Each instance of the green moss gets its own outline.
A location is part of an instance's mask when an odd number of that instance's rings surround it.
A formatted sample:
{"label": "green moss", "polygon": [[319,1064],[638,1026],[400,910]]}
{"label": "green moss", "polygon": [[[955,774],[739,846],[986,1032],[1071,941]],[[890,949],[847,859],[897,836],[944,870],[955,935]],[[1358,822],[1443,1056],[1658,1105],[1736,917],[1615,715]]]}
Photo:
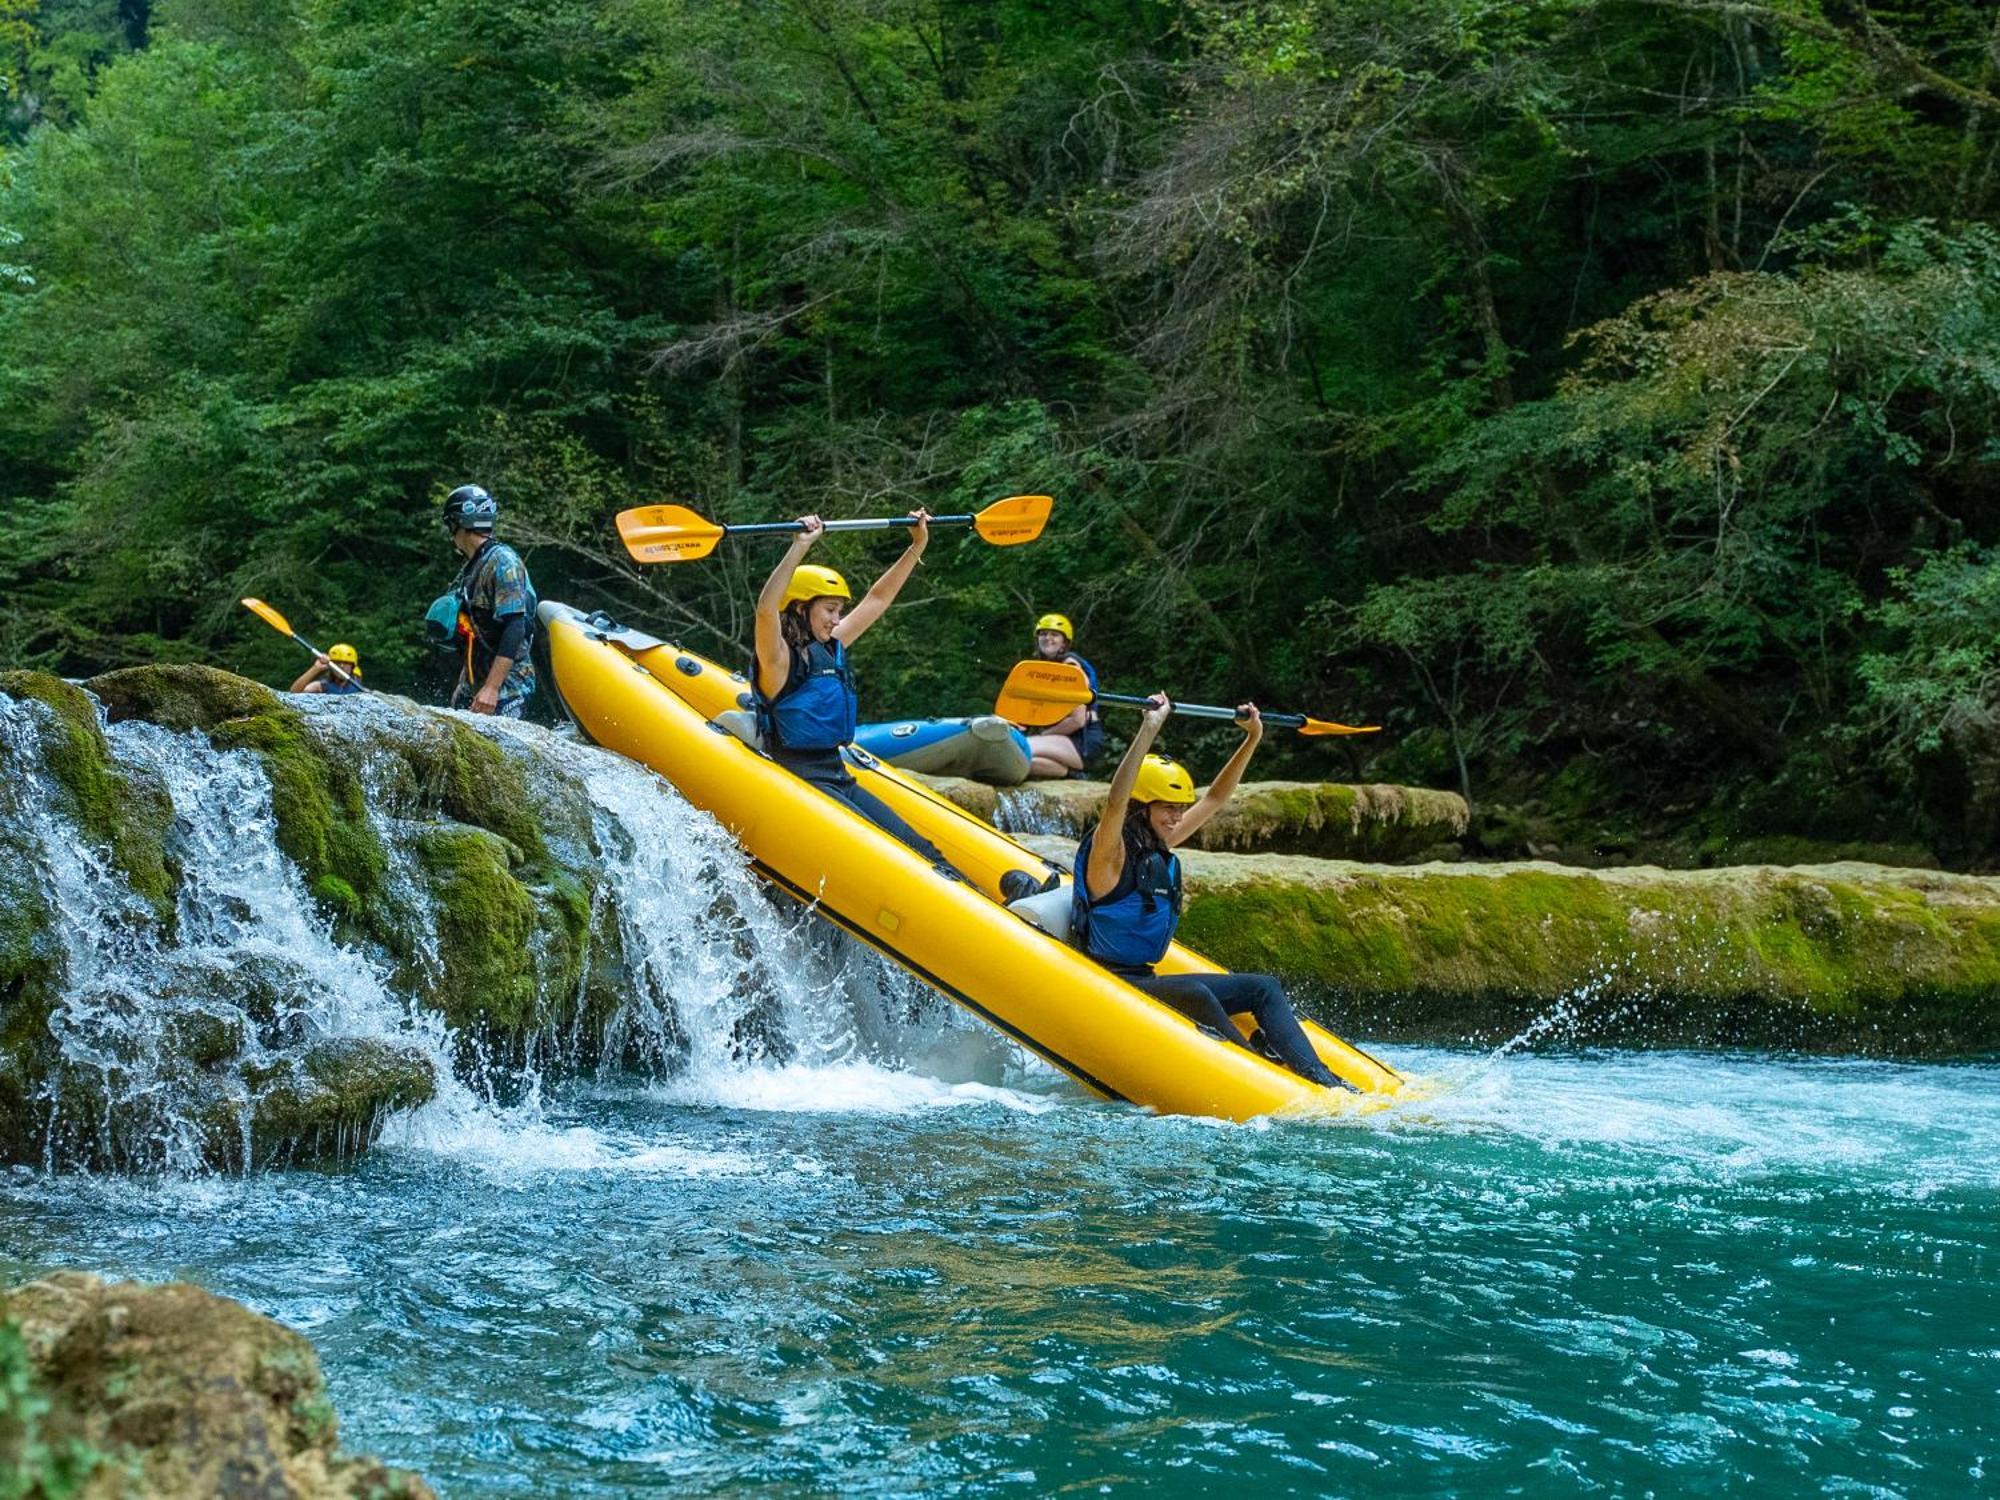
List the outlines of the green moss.
{"label": "green moss", "polygon": [[517,848],[526,861],[541,863],[549,854],[538,816],[538,801],[529,794],[524,768],[477,731],[456,718],[426,714],[422,734],[399,738],[393,743],[411,771],[421,801],[456,821],[492,832]]}
{"label": "green moss", "polygon": [[0,694],[41,703],[54,717],[41,745],[42,766],[67,793],[70,813],[89,842],[107,851],[112,863],[166,926],[174,921],[179,874],[166,852],[165,842],[174,811],[165,789],[149,776],[120,769],[113,761],[90,697],[80,688],[43,672],[0,672]]}
{"label": "green moss", "polygon": [[136,717],[177,731],[208,730],[230,720],[269,712],[283,705],[279,695],[263,685],[216,668],[191,664],[164,664],[122,669],[89,679],[84,685],[103,705],[113,723]]}
{"label": "green moss", "polygon": [[0,1494],[25,1500],[56,1500],[79,1493],[86,1481],[106,1462],[108,1457],[64,1428],[69,1425],[42,1381],[17,1322],[0,1319]]}
{"label": "green moss", "polygon": [[1246,784],[1194,840],[1197,848],[1251,852],[1267,851],[1387,862],[1410,858],[1464,835],[1468,821],[1466,805],[1456,794],[1401,786],[1322,783],[1263,782]]}
{"label": "green moss", "polygon": [[1195,856],[1184,938],[1229,967],[1273,972],[1326,1004],[1335,1020],[1359,1016],[1412,1034],[1478,1036],[1572,1002],[1601,1011],[1613,1042],[1740,1041],[1946,1056],[2000,1045],[2000,884],[1959,877],[1931,892],[1915,873],[1871,869],[1565,872],[1549,867],[1495,871],[1448,867],[1404,872],[1315,862]]}
{"label": "green moss", "polygon": [[530,892],[512,873],[517,853],[505,839],[485,830],[461,825],[442,825],[417,831],[412,846],[424,870],[436,904],[438,946],[443,973],[429,998],[454,1025],[513,1031],[533,1029],[540,1016],[537,978],[529,940],[536,927],[536,906]]}
{"label": "green moss", "polygon": [[275,701],[263,712],[219,723],[210,730],[210,738],[219,748],[252,750],[261,757],[269,777],[278,846],[299,867],[315,897],[334,914],[352,919],[363,917],[386,875],[389,857],[369,819],[365,788],[353,759],[342,747],[320,740],[300,712]]}

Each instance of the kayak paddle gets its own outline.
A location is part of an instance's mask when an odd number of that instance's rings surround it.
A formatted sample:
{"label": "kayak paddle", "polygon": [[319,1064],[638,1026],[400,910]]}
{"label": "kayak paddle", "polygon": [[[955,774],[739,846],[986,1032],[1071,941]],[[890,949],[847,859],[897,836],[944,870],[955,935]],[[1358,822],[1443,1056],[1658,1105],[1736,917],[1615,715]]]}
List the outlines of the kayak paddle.
{"label": "kayak paddle", "polygon": [[[1073,663],[1042,660],[1021,661],[1010,673],[993,708],[996,715],[1033,729],[1059,722],[1073,707],[1090,702],[1093,697],[1085,671]],[[1349,735],[1379,732],[1381,725],[1355,726],[1293,714],[1262,713],[1262,722],[1270,727],[1293,728],[1307,736]],[[1234,708],[1173,702],[1173,713],[1190,717],[1236,721],[1239,716]],[[1095,695],[1097,702],[1145,708],[1149,701],[1145,697],[1099,692]]]}
{"label": "kayak paddle", "polygon": [[[645,563],[674,563],[705,558],[724,536],[797,534],[803,528],[798,521],[724,525],[707,520],[685,506],[655,505],[630,508],[617,515],[617,528],[632,559]],[[995,546],[1011,546],[1033,541],[1042,533],[1052,508],[1052,496],[1022,495],[999,500],[976,514],[932,516],[930,526],[971,525],[982,539]],[[823,525],[827,533],[909,527],[911,516],[828,521]]]}
{"label": "kayak paddle", "polygon": [[239,602],[280,633],[295,640],[317,657],[326,661],[330,670],[344,682],[368,691],[365,684],[360,683],[338,664],[333,662],[302,636],[295,632],[284,616],[275,609],[259,599],[246,597]]}

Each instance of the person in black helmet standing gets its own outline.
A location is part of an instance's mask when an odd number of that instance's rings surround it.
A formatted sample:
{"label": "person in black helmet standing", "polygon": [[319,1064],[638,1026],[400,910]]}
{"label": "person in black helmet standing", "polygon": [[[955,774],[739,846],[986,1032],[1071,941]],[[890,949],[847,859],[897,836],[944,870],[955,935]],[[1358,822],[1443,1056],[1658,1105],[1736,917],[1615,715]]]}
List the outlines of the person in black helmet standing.
{"label": "person in black helmet standing", "polygon": [[452,586],[461,618],[469,627],[463,666],[450,706],[478,713],[520,717],[536,686],[530,648],[536,624],[536,601],[526,567],[514,549],[494,537],[498,502],[481,486],[469,484],[454,489],[444,500],[443,524],[464,561]]}

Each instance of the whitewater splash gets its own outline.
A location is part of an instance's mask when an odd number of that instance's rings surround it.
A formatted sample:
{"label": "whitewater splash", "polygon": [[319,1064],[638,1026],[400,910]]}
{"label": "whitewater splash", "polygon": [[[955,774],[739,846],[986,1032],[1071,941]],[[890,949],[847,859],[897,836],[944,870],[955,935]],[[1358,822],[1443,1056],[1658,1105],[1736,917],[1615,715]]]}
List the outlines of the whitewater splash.
{"label": "whitewater splash", "polygon": [[[618,998],[597,1036],[545,1035],[499,1058],[479,1038],[454,1033],[423,1000],[439,976],[436,895],[416,864],[410,830],[423,814],[365,729],[369,716],[406,712],[364,703],[309,703],[306,722],[355,755],[368,794],[368,817],[389,856],[381,893],[406,951],[394,954],[342,939],[280,847],[270,784],[260,757],[135,720],[104,728],[120,766],[164,789],[174,811],[167,851],[179,874],[173,922],[164,924],[62,812],[57,786],[33,757],[49,711],[37,703],[0,698],[0,747],[22,771],[0,788],[0,819],[31,851],[27,860],[60,947],[60,993],[48,1020],[61,1074],[45,1091],[45,1167],[85,1161],[188,1173],[216,1163],[216,1110],[233,1109],[243,1138],[227,1164],[240,1168],[264,1159],[251,1137],[252,1101],[238,1079],[276,1071],[303,1046],[374,1045],[423,1058],[437,1085],[429,1104],[368,1125],[335,1150],[361,1148],[378,1130],[387,1144],[472,1155],[592,1153],[547,1120],[545,1084],[586,1065],[602,1076],[646,1079],[691,1102],[853,1098],[857,1105],[1047,1082],[1047,1071],[855,943],[763,893],[729,837],[647,770],[571,739],[507,721],[466,720],[524,766],[588,807],[587,849],[569,851],[595,869],[591,956],[581,983],[612,988]],[[225,1036],[235,1072],[190,1096],[185,1052],[190,1025]],[[89,1099],[93,1148],[79,1152],[64,1136],[64,1100]]]}

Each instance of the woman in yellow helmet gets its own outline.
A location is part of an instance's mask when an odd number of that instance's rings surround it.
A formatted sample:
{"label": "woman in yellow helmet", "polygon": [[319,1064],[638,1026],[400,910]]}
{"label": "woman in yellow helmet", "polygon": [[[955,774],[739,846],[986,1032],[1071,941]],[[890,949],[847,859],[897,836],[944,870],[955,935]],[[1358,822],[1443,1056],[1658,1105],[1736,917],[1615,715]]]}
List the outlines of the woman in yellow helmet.
{"label": "woman in yellow helmet", "polygon": [[[344,696],[363,692],[360,681],[362,674],[357,651],[350,643],[336,643],[323,654],[315,653],[315,660],[291,686],[290,691],[297,693],[315,693]],[[337,664],[346,675],[345,679],[332,669]]]}
{"label": "woman in yellow helmet", "polygon": [[[1059,779],[1086,771],[1103,754],[1104,734],[1094,701],[1073,708],[1064,718],[1028,738],[1031,756],[1030,779]],[[1035,624],[1036,655],[1043,660],[1072,662],[1083,670],[1094,695],[1098,681],[1093,666],[1072,649],[1075,633],[1068,616],[1053,612],[1042,615]]]}
{"label": "woman in yellow helmet", "polygon": [[1112,972],[1228,1041],[1245,1044],[1230,1016],[1251,1014],[1269,1051],[1288,1068],[1312,1081],[1333,1087],[1338,1081],[1319,1059],[1275,977],[1262,974],[1157,974],[1154,967],[1172,942],[1182,907],[1180,862],[1174,851],[1222,809],[1237,787],[1263,735],[1261,717],[1254,703],[1238,708],[1246,738],[1199,800],[1189,772],[1178,763],[1148,752],[1173,706],[1164,695],[1154,695],[1132,742],[1114,774],[1101,818],[1078,847],[1073,874],[1072,941]]}
{"label": "woman in yellow helmet", "polygon": [[[858,718],[858,702],[849,652],[854,643],[886,612],[918,564],[928,542],[928,511],[914,511],[910,546],[850,610],[851,592],[844,578],[832,569],[804,564],[803,557],[825,532],[819,516],[800,517],[801,531],[766,582],[757,601],[755,627],[755,681],[758,722],[767,753],[782,766],[846,804],[954,876],[938,849],[881,801],[858,784],[845,765],[840,751],[852,739]],[[1003,877],[1002,888],[1011,898],[1035,891],[1042,884],[1026,872],[1014,871]]]}

